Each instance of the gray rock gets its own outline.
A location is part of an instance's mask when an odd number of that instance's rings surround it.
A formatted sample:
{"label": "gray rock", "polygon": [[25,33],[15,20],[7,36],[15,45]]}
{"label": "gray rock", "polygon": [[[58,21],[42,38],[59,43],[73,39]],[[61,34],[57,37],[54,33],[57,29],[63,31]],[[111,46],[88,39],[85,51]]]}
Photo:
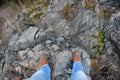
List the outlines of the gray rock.
{"label": "gray rock", "polygon": [[41,29],[36,33],[35,37],[34,37],[38,44],[40,42],[46,42],[44,41],[50,40],[55,41],[54,37],[56,36],[50,33],[45,32],[45,31]]}
{"label": "gray rock", "polygon": [[[15,68],[15,72],[20,73],[26,73],[27,70],[32,69],[39,70],[40,67],[39,66],[40,54],[44,52],[45,53],[49,56],[49,61],[52,70],[53,69],[55,70],[52,73],[52,78],[54,79],[61,80],[61,79],[65,80],[70,78],[69,74],[71,74],[65,71],[70,70],[71,70],[72,64],[72,51],[77,50],[81,51],[81,52],[83,55],[83,66],[85,67],[85,71],[89,76],[90,61],[89,57],[86,51],[85,51],[77,46],[75,46],[71,43],[66,38],[58,36],[54,36],[54,35],[47,32],[42,32],[40,35],[40,32],[37,33],[39,36],[40,37],[36,39],[39,39],[39,44],[34,46],[33,48],[26,44],[25,45],[26,41],[32,40],[30,41],[32,42],[28,44],[32,44],[35,40],[33,38],[34,35],[33,34],[35,33],[30,34],[29,32],[32,28],[33,30],[34,33],[34,27],[33,29],[32,27],[29,29],[20,36],[19,37],[17,41],[16,41],[14,46],[10,46],[8,51],[8,52],[6,50],[5,61],[4,72],[8,69],[9,71],[9,68],[8,68],[11,64],[12,62],[12,66]],[[24,50],[20,48],[19,47],[18,52],[15,52],[15,50],[12,50],[16,45],[16,43],[20,42],[21,40],[21,44],[19,44],[16,46],[27,45],[24,49]],[[31,36],[32,37],[28,38],[24,36],[29,36],[27,35]],[[16,39],[15,37],[11,38],[15,40],[13,40],[14,42]],[[43,37],[45,41],[40,40],[42,39]],[[50,36],[45,36],[47,33],[47,35],[49,34]],[[46,44],[50,46],[46,47]],[[73,50],[73,49],[71,48],[77,48],[75,49]],[[69,46],[66,45],[69,43]],[[25,69],[26,70],[21,70],[21,69]],[[52,38],[51,40],[50,35]],[[36,27],[35,30],[37,30]],[[11,50],[13,51],[9,52]],[[27,75],[25,74],[24,74],[25,76]],[[8,57],[9,55],[9,59]],[[45,34],[42,34],[43,33]],[[24,39],[26,40],[23,40]],[[61,76],[62,75],[64,76]]]}
{"label": "gray rock", "polygon": [[54,45],[51,46],[54,51],[61,49],[56,45],[52,44]]}
{"label": "gray rock", "polygon": [[[14,44],[15,45],[11,45],[10,43],[10,47],[13,47],[13,50],[16,51],[25,49],[30,47],[34,47],[36,45],[36,41],[34,39],[35,33],[37,32],[38,28],[34,27],[30,27],[28,30],[23,33],[22,34],[19,38]],[[13,35],[13,37],[14,37],[14,36]]]}
{"label": "gray rock", "polygon": [[89,50],[89,53],[94,54],[92,53],[96,53],[95,50],[92,49],[92,46],[97,44],[98,42],[97,43],[97,38],[95,37],[91,37],[94,36],[98,36],[99,22],[99,20],[96,14],[96,13],[93,12],[89,10],[86,10],[82,11],[82,14],[81,12],[80,14],[81,10],[79,11],[78,9],[78,15],[72,20],[71,25],[74,25],[74,27],[71,26],[71,30],[70,34],[71,33],[70,37],[72,41],[79,45],[84,47],[85,49]]}
{"label": "gray rock", "polygon": [[115,51],[115,52],[119,53],[120,49],[119,45],[120,47],[120,40],[119,42],[120,36],[119,38],[120,34],[120,25],[119,27],[120,23],[119,20],[120,22],[120,12],[118,13],[113,15],[110,20],[109,22],[110,26],[108,24],[106,27],[106,31],[107,29],[106,33],[109,35],[107,35],[108,39],[111,43]]}
{"label": "gray rock", "polygon": [[[56,57],[54,65],[54,69],[53,76],[55,78],[58,76],[62,76],[60,75],[64,76],[65,75],[64,71],[65,73],[65,68],[66,70],[69,66],[70,68],[70,65],[72,57],[72,53],[68,50],[64,50],[60,52],[59,53]],[[60,65],[61,65],[61,66],[60,67]]]}
{"label": "gray rock", "polygon": [[58,36],[57,41],[62,42],[64,41],[64,38],[63,37],[59,37]]}
{"label": "gray rock", "polygon": [[20,35],[21,34],[17,33],[13,35],[10,41],[9,46],[14,46],[16,42],[19,38]]}
{"label": "gray rock", "polygon": [[2,40],[0,38],[0,46],[2,44]]}
{"label": "gray rock", "polygon": [[[103,19],[101,20],[98,15],[99,11],[101,8],[105,9],[109,8],[110,10],[112,7],[119,8],[118,4],[119,4],[119,0],[100,0],[98,4],[96,5],[95,10],[90,10],[86,9],[86,6],[84,0],[51,0],[50,4],[46,13],[45,17],[36,23],[38,27],[31,27],[25,31],[20,35],[21,34],[15,34],[10,41],[8,49],[6,49],[5,54],[5,60],[3,70],[3,74],[1,69],[0,74],[1,72],[5,80],[9,80],[9,78],[4,76],[4,72],[8,70],[11,65],[15,68],[14,72],[20,73],[24,73],[23,75],[26,76],[28,75],[24,74],[28,71],[26,70],[36,69],[34,70],[39,70],[39,62],[40,58],[39,56],[44,50],[49,57],[49,62],[51,69],[53,69],[52,75],[52,79],[59,80],[69,80],[73,64],[72,63],[72,53],[75,51],[79,51],[82,57],[82,63],[84,67],[85,71],[85,72],[88,76],[90,73],[91,60],[89,55],[94,55],[97,53],[97,49],[92,49],[92,47],[98,44],[98,37],[99,33],[98,31],[101,26],[104,25],[105,32],[107,36],[105,40],[106,48],[105,46],[106,54],[100,56],[100,59],[98,59],[100,64],[99,68],[100,72],[100,73],[96,72],[92,78],[95,80],[106,80],[106,79],[114,80],[112,79],[119,80],[119,65],[120,41],[120,12],[118,8],[116,12],[116,13],[112,15],[109,19]],[[73,4],[75,8],[75,12],[72,15],[72,19],[68,20],[65,19],[61,13],[67,4]],[[27,13],[26,11],[18,15],[16,19],[11,22],[15,26],[24,26],[27,20],[28,22]],[[102,75],[106,73],[102,70],[107,67],[108,72],[109,71],[113,71],[108,73],[110,76]],[[15,31],[10,29],[7,30],[12,33]],[[24,27],[28,27],[33,24],[27,23],[29,24]],[[109,77],[113,76],[117,76],[115,77],[111,79]],[[11,25],[5,25],[7,26],[5,27],[9,26]],[[106,62],[107,62],[107,66],[106,67]],[[93,69],[92,72],[95,72]],[[116,1],[117,3],[115,6]],[[65,37],[60,37],[63,36]]]}
{"label": "gray rock", "polygon": [[52,12],[55,11],[61,11],[69,2],[69,4],[73,4],[74,2],[74,0],[60,0],[62,1],[56,0],[51,0],[51,5],[49,5],[48,9],[49,13],[51,10]]}

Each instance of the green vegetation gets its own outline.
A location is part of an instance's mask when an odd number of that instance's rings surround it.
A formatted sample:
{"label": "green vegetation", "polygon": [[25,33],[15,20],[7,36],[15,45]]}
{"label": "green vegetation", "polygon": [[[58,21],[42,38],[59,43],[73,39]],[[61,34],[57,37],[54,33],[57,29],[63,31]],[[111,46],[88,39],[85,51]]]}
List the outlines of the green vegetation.
{"label": "green vegetation", "polygon": [[48,7],[49,6],[50,0],[39,0],[38,4],[41,4],[45,6],[46,7]]}
{"label": "green vegetation", "polygon": [[32,7],[28,9],[30,14],[31,15],[29,15],[31,20],[34,21],[40,19],[44,17],[44,11],[48,8],[50,1],[51,0],[39,0],[36,4],[38,5],[32,6]]}
{"label": "green vegetation", "polygon": [[99,30],[99,38],[98,39],[99,43],[98,52],[100,55],[105,53],[105,38],[106,36],[103,28],[102,28],[100,29]]}
{"label": "green vegetation", "polygon": [[0,18],[0,39],[3,39],[3,32],[2,25],[4,24],[4,20],[1,16]]}
{"label": "green vegetation", "polygon": [[12,2],[13,3],[19,5],[21,4],[19,3],[25,4],[29,2],[33,3],[32,2],[37,0],[29,0],[31,1],[27,0],[0,0],[0,6],[10,6]]}
{"label": "green vegetation", "polygon": [[99,32],[98,36],[94,36],[94,35],[91,37],[98,38],[98,44],[92,47],[92,49],[97,49],[97,54],[96,54],[92,56],[91,57],[91,65],[97,72],[99,70],[100,66],[99,65],[99,61],[98,60],[99,56],[105,54],[105,40],[106,36],[105,33],[104,28],[100,28],[99,31]]}
{"label": "green vegetation", "polygon": [[98,41],[98,45],[93,46],[92,49],[97,49],[97,53],[99,53],[96,55],[101,55],[105,53],[105,40],[106,36],[103,28],[100,28],[99,30]]}
{"label": "green vegetation", "polygon": [[97,3],[97,0],[91,0],[93,1],[89,0],[85,0],[86,5],[87,9],[93,10],[95,7]]}
{"label": "green vegetation", "polygon": [[106,18],[110,18],[112,14],[116,12],[115,10],[106,9],[104,10],[100,10],[99,17],[101,19]]}
{"label": "green vegetation", "polygon": [[67,4],[63,10],[62,13],[64,18],[68,20],[70,20],[72,18],[75,11],[75,8],[73,4]]}
{"label": "green vegetation", "polygon": [[21,65],[22,69],[26,70],[30,70],[30,68],[25,66]]}
{"label": "green vegetation", "polygon": [[43,11],[39,8],[36,8],[34,5],[33,7],[29,9],[30,15],[29,16],[32,21],[42,18],[44,15]]}
{"label": "green vegetation", "polygon": [[1,27],[0,28],[0,39],[4,38],[3,37],[3,31]]}

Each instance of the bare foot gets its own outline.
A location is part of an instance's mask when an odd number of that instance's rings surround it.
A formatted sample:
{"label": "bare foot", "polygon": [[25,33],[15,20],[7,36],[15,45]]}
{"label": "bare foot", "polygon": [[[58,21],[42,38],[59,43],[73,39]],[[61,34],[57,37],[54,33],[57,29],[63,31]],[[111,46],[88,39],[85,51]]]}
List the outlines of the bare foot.
{"label": "bare foot", "polygon": [[77,51],[73,54],[73,58],[74,62],[81,61],[81,57],[79,52]]}
{"label": "bare foot", "polygon": [[41,67],[46,64],[48,64],[48,56],[46,54],[42,53],[40,56],[40,67]]}

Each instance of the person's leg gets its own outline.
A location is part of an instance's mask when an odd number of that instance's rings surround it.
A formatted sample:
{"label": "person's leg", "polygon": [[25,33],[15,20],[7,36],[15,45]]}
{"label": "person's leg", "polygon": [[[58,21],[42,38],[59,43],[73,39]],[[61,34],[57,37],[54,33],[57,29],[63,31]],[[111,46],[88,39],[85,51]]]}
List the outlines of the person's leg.
{"label": "person's leg", "polygon": [[84,74],[84,69],[81,62],[81,58],[79,52],[75,52],[74,55],[73,59],[74,61],[72,72],[71,79],[69,80],[80,80],[78,79],[83,80],[88,80],[88,79],[85,73]]}
{"label": "person's leg", "polygon": [[45,65],[40,68],[40,70],[39,70],[30,77],[29,80],[50,80],[50,72],[51,72],[50,68],[48,64]]}
{"label": "person's leg", "polygon": [[48,64],[48,62],[47,55],[43,54],[42,54],[40,58],[40,68],[41,66],[40,70],[39,70],[30,77],[29,80],[50,80],[50,76],[51,70]]}
{"label": "person's leg", "polygon": [[81,62],[79,61],[75,62],[74,61],[72,72],[72,74],[77,73],[75,72],[80,71],[84,72],[84,70]]}

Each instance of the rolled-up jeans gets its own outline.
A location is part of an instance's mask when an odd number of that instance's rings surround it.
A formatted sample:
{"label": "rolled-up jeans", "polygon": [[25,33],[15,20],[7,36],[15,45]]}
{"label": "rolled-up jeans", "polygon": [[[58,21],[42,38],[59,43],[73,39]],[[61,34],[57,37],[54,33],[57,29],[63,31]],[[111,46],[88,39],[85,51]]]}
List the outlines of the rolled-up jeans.
{"label": "rolled-up jeans", "polygon": [[[83,66],[82,66],[81,62],[77,61],[79,62],[74,62],[73,66],[72,73],[70,80],[88,80],[88,79],[85,73],[84,72]],[[40,68],[41,69],[37,71],[37,72],[33,74],[29,80],[50,80],[50,76],[51,70],[48,64],[45,65]]]}
{"label": "rolled-up jeans", "polygon": [[84,71],[82,64],[80,61],[76,61],[78,62],[74,62],[73,66],[72,73],[70,80],[88,80],[88,78]]}
{"label": "rolled-up jeans", "polygon": [[50,76],[51,70],[48,64],[45,65],[40,68],[40,70],[39,70],[30,77],[29,80],[50,80],[50,78],[51,74]]}

